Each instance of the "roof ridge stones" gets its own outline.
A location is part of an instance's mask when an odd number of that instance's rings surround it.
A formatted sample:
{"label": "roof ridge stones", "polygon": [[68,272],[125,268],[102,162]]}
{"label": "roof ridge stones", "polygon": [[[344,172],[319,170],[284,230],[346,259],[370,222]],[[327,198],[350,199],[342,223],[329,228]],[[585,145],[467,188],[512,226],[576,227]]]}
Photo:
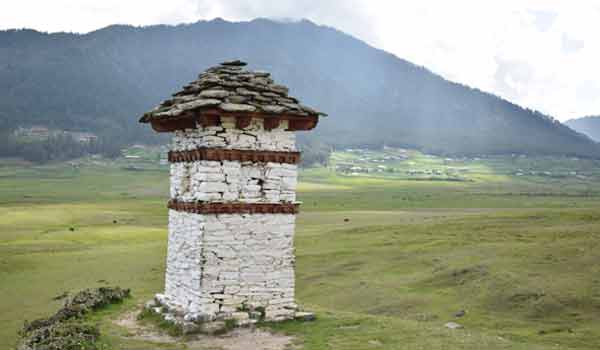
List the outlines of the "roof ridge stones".
{"label": "roof ridge stones", "polygon": [[144,114],[140,121],[145,123],[155,120],[177,119],[189,116],[206,109],[216,109],[221,111],[242,113],[246,112],[263,113],[271,115],[285,114],[303,117],[325,116],[326,114],[301,104],[297,98],[288,95],[289,89],[285,86],[275,83],[269,72],[244,70],[247,63],[239,60],[234,60],[221,63],[220,65],[209,68],[198,76],[198,79],[184,86],[182,90],[174,94],[151,111]]}
{"label": "roof ridge stones", "polygon": [[226,61],[221,63],[221,66],[229,66],[238,67],[242,67],[247,65],[247,63],[237,59],[238,60]]}

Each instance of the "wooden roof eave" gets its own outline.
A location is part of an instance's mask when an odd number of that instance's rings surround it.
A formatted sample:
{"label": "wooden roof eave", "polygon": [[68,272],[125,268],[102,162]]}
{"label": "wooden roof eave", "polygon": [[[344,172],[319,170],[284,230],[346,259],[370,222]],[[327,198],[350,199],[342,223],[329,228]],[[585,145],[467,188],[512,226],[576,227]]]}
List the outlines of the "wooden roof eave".
{"label": "wooden roof eave", "polygon": [[270,114],[262,112],[229,112],[216,109],[207,109],[200,111],[193,111],[177,117],[157,118],[142,118],[139,122],[150,123],[155,132],[172,132],[178,130],[193,129],[201,125],[202,127],[221,125],[221,117],[231,117],[235,118],[237,128],[244,129],[250,125],[252,118],[259,118],[264,120],[264,129],[269,130],[277,128],[282,120],[288,121],[288,127],[285,131],[299,131],[310,130],[316,127],[319,118],[317,114],[309,115],[299,115],[287,113],[277,114]]}

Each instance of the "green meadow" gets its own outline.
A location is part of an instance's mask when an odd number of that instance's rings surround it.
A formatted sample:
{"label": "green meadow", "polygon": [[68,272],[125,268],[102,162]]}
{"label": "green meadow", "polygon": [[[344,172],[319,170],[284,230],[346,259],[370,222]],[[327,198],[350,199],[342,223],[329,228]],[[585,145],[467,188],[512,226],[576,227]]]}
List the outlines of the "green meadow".
{"label": "green meadow", "polygon": [[[465,159],[452,159],[399,150],[374,151],[350,150],[333,154],[330,166],[302,170],[298,197],[303,203],[297,224],[297,300],[307,309],[317,312],[318,321],[307,323],[289,322],[264,326],[294,336],[304,349],[596,349],[600,348],[600,162],[586,159],[511,156]],[[168,168],[144,156],[134,160],[107,161],[89,158],[73,163],[34,166],[11,160],[0,161],[0,350],[14,347],[22,322],[49,315],[63,303],[55,296],[89,287],[116,285],[132,289],[133,298],[91,317],[90,321],[100,323],[105,343],[114,349],[188,349],[185,344],[153,344],[135,340],[111,321],[147,300],[163,288],[167,234]],[[460,323],[462,329],[447,329],[446,322]]]}

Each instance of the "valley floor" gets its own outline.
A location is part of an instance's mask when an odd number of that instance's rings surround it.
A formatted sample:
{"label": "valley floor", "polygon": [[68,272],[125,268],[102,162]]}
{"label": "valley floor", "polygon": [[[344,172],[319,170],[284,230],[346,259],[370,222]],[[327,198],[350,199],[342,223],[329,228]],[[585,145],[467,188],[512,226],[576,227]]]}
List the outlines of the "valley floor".
{"label": "valley floor", "polygon": [[[300,304],[317,312],[318,320],[311,323],[289,322],[266,327],[289,334],[306,349],[594,349],[600,348],[600,205],[600,167],[582,160],[584,176],[516,175],[523,162],[486,160],[459,166],[471,170],[462,172],[460,181],[432,170],[425,178],[426,170],[447,162],[421,156],[405,173],[398,159],[397,171],[351,174],[332,167],[303,170],[299,194],[303,204],[297,227],[297,294]],[[166,210],[168,172],[165,167],[89,161],[76,166],[64,164],[33,167],[5,162],[0,164],[0,349],[11,348],[24,321],[48,315],[62,303],[53,297],[88,287],[115,285],[132,288],[133,298],[120,306],[108,308],[91,319],[100,324],[106,342],[116,349],[185,349],[183,343],[154,344],[127,337],[128,331],[112,322],[162,290],[167,237]],[[553,167],[564,163],[547,160],[535,160],[536,166]],[[352,153],[334,154],[338,161],[351,162]],[[451,321],[462,325],[463,329],[447,329],[444,325]]]}

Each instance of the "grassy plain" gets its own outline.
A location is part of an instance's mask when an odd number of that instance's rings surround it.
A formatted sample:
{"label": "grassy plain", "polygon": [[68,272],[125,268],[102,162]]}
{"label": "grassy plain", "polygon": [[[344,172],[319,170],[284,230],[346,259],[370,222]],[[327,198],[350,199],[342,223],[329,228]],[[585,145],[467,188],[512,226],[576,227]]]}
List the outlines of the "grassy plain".
{"label": "grassy plain", "polygon": [[[347,152],[334,154],[331,168],[308,169],[301,173],[300,199],[304,202],[297,227],[297,296],[304,307],[317,311],[318,321],[311,323],[288,322],[267,327],[295,335],[306,349],[598,349],[600,343],[600,164],[590,160],[510,157],[452,160],[411,153],[406,158],[372,162],[391,152],[369,155]],[[126,332],[109,321],[147,299],[162,289],[166,244],[167,169],[142,160],[133,168],[130,163],[88,160],[77,166],[62,164],[34,167],[8,161],[0,162],[0,349],[10,348],[23,321],[47,315],[62,303],[52,298],[68,291],[103,285],[117,285],[132,288],[134,298],[93,317],[105,334],[105,342],[117,349],[185,349],[185,344],[150,344],[128,339]],[[386,171],[348,174],[335,167],[341,161],[368,169],[384,164]],[[460,322],[464,329],[450,330],[443,326],[448,321]],[[466,314],[458,319],[453,315],[462,309]]]}

